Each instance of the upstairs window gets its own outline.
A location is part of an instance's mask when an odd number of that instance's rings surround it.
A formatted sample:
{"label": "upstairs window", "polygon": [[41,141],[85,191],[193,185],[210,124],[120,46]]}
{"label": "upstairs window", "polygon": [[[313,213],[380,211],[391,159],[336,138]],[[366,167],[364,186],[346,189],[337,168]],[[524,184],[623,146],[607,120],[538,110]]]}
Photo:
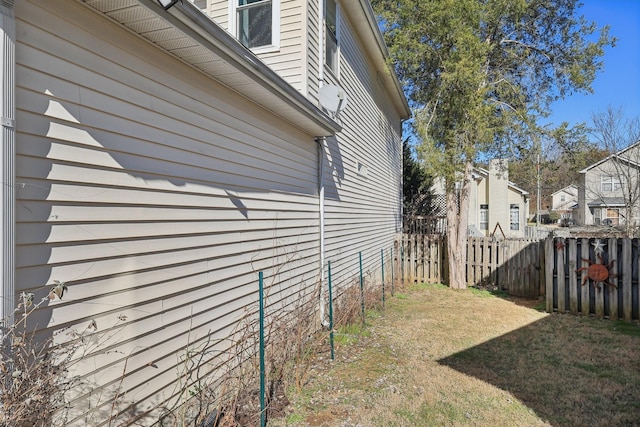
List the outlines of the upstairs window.
{"label": "upstairs window", "polygon": [[601,192],[612,192],[621,190],[622,184],[621,186],[621,181],[619,177],[613,176],[601,176]]}
{"label": "upstairs window", "polygon": [[245,46],[251,49],[258,50],[262,50],[275,49],[279,48],[280,24],[280,0],[235,0],[230,3],[232,7],[231,14],[231,26],[235,31],[237,39]]}
{"label": "upstairs window", "polygon": [[510,207],[510,229],[513,230],[519,230],[520,228],[520,217],[519,206],[516,204],[511,204]]}
{"label": "upstairs window", "polygon": [[487,204],[481,204],[480,206],[479,219],[479,224],[480,230],[488,230],[489,214],[489,209]]}
{"label": "upstairs window", "polygon": [[325,0],[325,64],[334,74],[338,75],[339,53],[339,46],[338,39],[339,34],[338,30],[339,26],[339,10],[335,0]]}

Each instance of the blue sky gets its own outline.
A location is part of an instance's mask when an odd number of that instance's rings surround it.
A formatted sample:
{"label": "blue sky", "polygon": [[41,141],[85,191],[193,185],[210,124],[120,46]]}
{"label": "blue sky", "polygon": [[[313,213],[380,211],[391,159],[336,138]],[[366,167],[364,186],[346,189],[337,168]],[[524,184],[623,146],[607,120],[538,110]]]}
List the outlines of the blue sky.
{"label": "blue sky", "polygon": [[540,122],[544,124],[549,123],[557,125],[566,120],[571,125],[582,122],[590,123],[592,114],[604,111],[610,105],[614,107],[623,107],[625,118],[640,117],[640,0],[583,0],[584,5],[579,11],[589,21],[596,21],[598,28],[606,25],[610,25],[610,34],[618,38],[616,47],[607,49],[604,58],[604,69],[597,76],[593,84],[594,93],[586,95],[579,94],[573,95],[555,103],[552,107],[553,111],[551,116]]}

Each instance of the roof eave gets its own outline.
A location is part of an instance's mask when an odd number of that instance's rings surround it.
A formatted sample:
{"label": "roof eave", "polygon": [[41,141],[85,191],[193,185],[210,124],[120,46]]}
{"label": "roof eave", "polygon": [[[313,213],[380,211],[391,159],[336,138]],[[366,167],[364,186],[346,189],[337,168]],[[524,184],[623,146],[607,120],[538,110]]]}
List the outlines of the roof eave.
{"label": "roof eave", "polygon": [[[190,1],[179,4],[166,11],[154,0],[130,0],[122,2],[111,2],[82,0],[88,5],[113,19],[113,14],[124,9],[132,10],[144,15],[144,19],[151,22],[157,27],[165,25],[178,31],[184,39],[196,44],[204,49],[209,57],[206,63],[185,56],[181,57],[171,50],[160,45],[158,41],[153,39],[153,35],[161,32],[145,32],[137,29],[135,20],[116,20],[122,25],[222,84],[228,87],[245,98],[278,116],[312,136],[330,136],[340,131],[341,126],[289,84]],[[215,71],[218,66],[228,64],[238,71],[230,75],[223,75]]]}

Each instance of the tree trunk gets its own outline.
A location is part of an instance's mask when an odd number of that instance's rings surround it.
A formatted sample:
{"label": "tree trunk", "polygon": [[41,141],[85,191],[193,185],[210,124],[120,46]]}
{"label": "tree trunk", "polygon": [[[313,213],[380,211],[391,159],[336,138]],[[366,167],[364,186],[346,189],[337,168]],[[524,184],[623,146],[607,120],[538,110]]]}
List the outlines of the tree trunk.
{"label": "tree trunk", "polygon": [[447,183],[446,199],[447,211],[447,247],[449,271],[449,287],[456,289],[466,289],[466,249],[468,234],[468,221],[469,199],[471,172],[472,167],[470,163],[466,163],[465,167],[458,198],[458,193],[455,183]]}

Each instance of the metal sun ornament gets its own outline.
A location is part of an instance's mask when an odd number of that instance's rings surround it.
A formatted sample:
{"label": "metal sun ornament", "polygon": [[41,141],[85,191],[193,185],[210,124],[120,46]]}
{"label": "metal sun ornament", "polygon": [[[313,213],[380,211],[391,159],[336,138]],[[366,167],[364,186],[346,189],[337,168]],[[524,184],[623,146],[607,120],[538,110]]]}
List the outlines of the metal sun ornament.
{"label": "metal sun ornament", "polygon": [[596,257],[599,262],[598,263],[594,262],[589,259],[582,258],[582,260],[588,263],[588,267],[582,267],[576,270],[575,272],[588,271],[582,282],[583,287],[589,279],[594,282],[594,287],[599,291],[601,291],[601,285],[603,284],[610,287],[617,288],[615,284],[611,283],[609,279],[613,279],[619,276],[615,273],[610,272],[616,260],[611,260],[608,264],[604,264],[602,254],[605,245],[597,238],[592,245],[594,248],[594,252]]}

